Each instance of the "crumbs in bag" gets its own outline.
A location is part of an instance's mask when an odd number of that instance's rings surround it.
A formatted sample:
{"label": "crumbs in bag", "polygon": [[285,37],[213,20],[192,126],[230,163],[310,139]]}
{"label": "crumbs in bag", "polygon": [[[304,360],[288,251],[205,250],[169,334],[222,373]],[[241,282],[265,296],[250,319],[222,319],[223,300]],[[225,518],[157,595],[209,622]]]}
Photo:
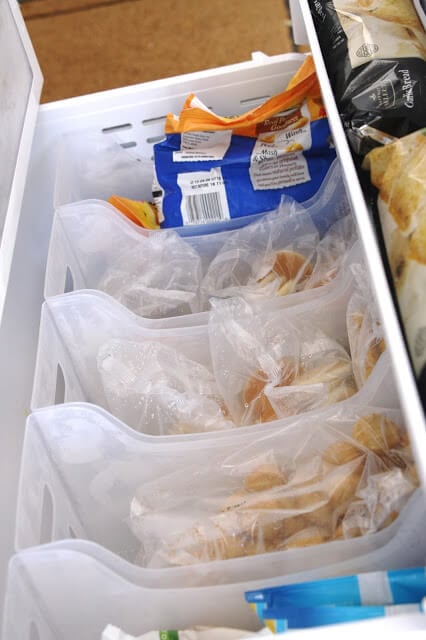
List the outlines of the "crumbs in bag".
{"label": "crumbs in bag", "polygon": [[217,385],[235,423],[241,425],[249,425],[299,414],[347,399],[357,391],[350,357],[345,347],[313,323],[299,317],[293,322],[280,311],[258,313],[257,309],[241,298],[232,298],[227,300],[213,300],[209,322],[210,348]]}
{"label": "crumbs in bag", "polygon": [[[132,529],[142,542],[141,560],[147,566],[182,565],[228,559],[283,550],[294,550],[329,542],[350,539],[373,534],[390,526],[396,519],[419,483],[416,469],[406,431],[400,424],[400,413],[365,408],[361,414],[345,416],[342,431],[334,420],[313,425],[303,422],[287,429],[282,442],[260,440],[260,450],[252,452],[250,446],[213,462],[197,472],[197,490],[189,500],[190,488],[185,488],[192,469],[186,469],[184,476],[175,471],[169,479],[163,478],[153,494],[153,486],[141,487],[132,510]],[[179,514],[174,532],[164,530],[164,525],[178,508]]]}

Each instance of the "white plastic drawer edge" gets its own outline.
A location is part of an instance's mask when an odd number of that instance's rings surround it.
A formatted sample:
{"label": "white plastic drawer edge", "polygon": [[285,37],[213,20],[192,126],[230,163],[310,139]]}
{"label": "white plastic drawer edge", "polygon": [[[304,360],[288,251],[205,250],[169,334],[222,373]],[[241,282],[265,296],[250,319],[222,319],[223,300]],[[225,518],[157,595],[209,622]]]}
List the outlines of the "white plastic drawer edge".
{"label": "white plastic drawer edge", "polygon": [[0,323],[3,313],[3,307],[6,294],[23,196],[36,121],[42,84],[42,75],[18,5],[15,0],[5,0],[0,3],[0,86],[2,87],[0,95],[0,119],[2,126],[2,132],[0,138],[0,157],[3,161],[0,177]]}

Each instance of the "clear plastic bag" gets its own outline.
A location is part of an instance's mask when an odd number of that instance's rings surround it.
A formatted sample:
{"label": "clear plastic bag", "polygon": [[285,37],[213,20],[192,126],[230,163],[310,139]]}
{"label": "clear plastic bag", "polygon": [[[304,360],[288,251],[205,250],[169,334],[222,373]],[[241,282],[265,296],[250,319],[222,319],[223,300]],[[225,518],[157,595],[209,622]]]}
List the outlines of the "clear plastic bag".
{"label": "clear plastic bag", "polygon": [[297,318],[297,322],[293,322],[281,312],[262,313],[239,297],[226,300],[214,300],[209,322],[210,347],[214,371],[218,387],[236,424],[243,425],[269,421],[321,407],[348,398],[356,392],[350,357],[344,347],[306,319]]}
{"label": "clear plastic bag", "polygon": [[347,312],[347,326],[350,349],[355,380],[359,388],[364,385],[381,355],[386,350],[386,345],[379,313],[373,293],[369,284],[366,269],[360,264],[355,264],[351,266],[354,276],[354,291],[348,303]]}
{"label": "clear plastic bag", "polygon": [[307,290],[322,286],[332,281],[337,275],[348,253],[355,243],[357,239],[357,233],[354,220],[352,215],[347,215],[334,223],[327,232],[321,239],[315,250],[315,257],[312,272],[303,282],[303,290]]}
{"label": "clear plastic bag", "polygon": [[120,139],[111,133],[106,134],[88,130],[78,133],[74,132],[63,136],[59,147],[55,189],[55,207],[87,199],[97,198],[105,201],[115,193],[137,200],[152,200],[152,184],[154,173],[154,167],[153,160],[140,156],[133,151],[123,147]]}
{"label": "clear plastic bag", "polygon": [[299,418],[290,426],[232,452],[212,452],[212,457],[201,464],[187,465],[140,487],[133,500],[130,509],[132,530],[142,543],[139,561],[146,566],[158,567],[192,564],[304,547],[371,534],[391,525],[419,483],[406,432],[402,426],[400,413],[364,407],[356,411],[344,409],[314,423],[306,418]]}
{"label": "clear plastic bag", "polygon": [[186,357],[173,348],[154,341],[137,342],[123,339],[112,339],[101,346],[98,353],[97,364],[109,410],[116,416],[139,431],[159,435],[228,429],[234,426],[229,418],[224,404],[217,389],[213,374],[204,366]]}
{"label": "clear plastic bag", "polygon": [[284,295],[300,290],[303,282],[312,272],[312,263],[319,238],[318,231],[309,215],[300,211],[300,207],[297,203],[287,200],[275,211],[266,215],[261,219],[234,232],[225,243],[209,266],[202,283],[202,296],[206,301],[213,296],[226,298],[239,295],[248,300],[255,300],[262,297],[272,297],[276,295]]}
{"label": "clear plastic bag", "polygon": [[107,293],[138,315],[150,318],[157,318],[184,315],[201,311],[199,289],[202,273],[201,258],[197,251],[193,248],[174,231],[164,231],[140,236],[138,245],[129,252],[125,250],[118,256],[117,260],[110,265],[98,284],[98,288]]}
{"label": "clear plastic bag", "polygon": [[321,286],[331,281],[337,274],[344,258],[356,240],[356,232],[352,215],[347,215],[333,224],[321,238],[315,223],[315,204],[307,209],[288,198],[283,198],[279,208],[253,223],[234,232],[224,244],[210,264],[201,285],[202,298],[207,302],[210,297],[223,297],[240,296],[249,301],[255,301],[263,297],[281,296]]}

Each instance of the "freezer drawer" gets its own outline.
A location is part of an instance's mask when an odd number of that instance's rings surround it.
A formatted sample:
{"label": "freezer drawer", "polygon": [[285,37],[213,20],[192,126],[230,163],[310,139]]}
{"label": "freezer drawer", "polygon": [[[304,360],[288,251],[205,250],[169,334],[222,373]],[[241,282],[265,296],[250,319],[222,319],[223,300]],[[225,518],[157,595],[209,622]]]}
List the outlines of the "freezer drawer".
{"label": "freezer drawer", "polygon": [[[39,109],[28,175],[22,207],[16,206],[14,250],[10,255],[10,267],[0,331],[0,400],[1,413],[0,466],[3,470],[1,493],[2,525],[0,533],[0,601],[3,601],[6,566],[13,549],[14,516],[16,507],[18,476],[25,422],[29,414],[49,240],[52,224],[56,166],[58,145],[63,134],[88,130],[119,131],[122,141],[136,146],[142,154],[149,153],[153,142],[161,134],[166,110],[178,111],[187,93],[194,91],[217,112],[237,112],[257,104],[283,87],[303,59],[298,53],[269,58],[261,54],[255,54],[252,61],[228,67],[82,97],[43,106]],[[312,48],[316,57],[338,153],[345,168],[345,178],[368,258],[371,275],[380,304],[392,357],[408,426],[423,479],[426,474],[424,419],[372,228],[336,112],[318,52],[313,43]],[[396,536],[380,557],[377,567],[383,567],[398,555],[399,540]],[[416,532],[406,532],[410,539],[410,562],[414,561],[418,552]],[[26,631],[36,637],[30,621]],[[367,556],[364,567],[368,570],[371,566]],[[304,15],[309,27],[309,16]],[[416,516],[423,511],[417,508]]]}

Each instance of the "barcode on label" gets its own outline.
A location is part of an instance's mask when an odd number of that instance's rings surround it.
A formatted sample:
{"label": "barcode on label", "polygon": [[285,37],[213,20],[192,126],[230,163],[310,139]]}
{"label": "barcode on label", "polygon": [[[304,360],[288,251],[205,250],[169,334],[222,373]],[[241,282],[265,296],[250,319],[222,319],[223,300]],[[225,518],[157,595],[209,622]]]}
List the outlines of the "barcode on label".
{"label": "barcode on label", "polygon": [[221,221],[229,218],[223,210],[221,199],[218,193],[213,192],[213,193],[198,194],[185,197],[182,202],[182,212],[185,224],[200,224]]}
{"label": "barcode on label", "polygon": [[184,226],[185,225],[205,224],[229,220],[230,216],[225,186],[220,167],[216,167],[206,172],[189,172],[178,175],[178,184],[181,190],[182,195],[181,206],[181,213]]}

